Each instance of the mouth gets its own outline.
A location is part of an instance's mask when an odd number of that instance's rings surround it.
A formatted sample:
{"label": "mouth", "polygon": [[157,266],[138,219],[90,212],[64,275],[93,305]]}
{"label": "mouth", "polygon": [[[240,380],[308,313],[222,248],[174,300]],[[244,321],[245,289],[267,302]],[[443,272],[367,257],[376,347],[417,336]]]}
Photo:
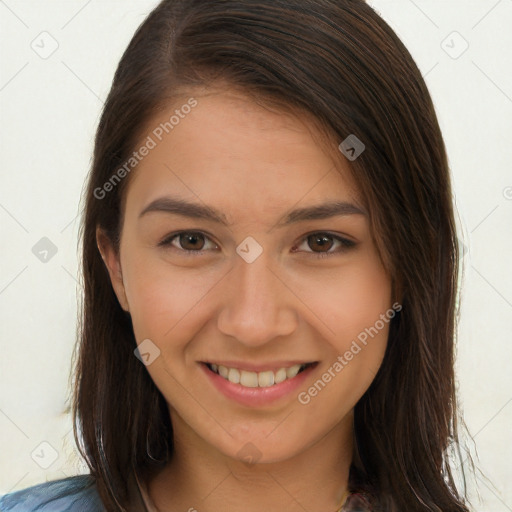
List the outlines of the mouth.
{"label": "mouth", "polygon": [[207,362],[202,363],[209,371],[221,377],[232,384],[247,388],[268,388],[275,387],[285,382],[293,380],[300,374],[318,365],[318,361],[313,362],[297,363],[280,367],[275,365],[273,369],[268,369],[261,371],[253,371],[239,368],[235,366],[231,366]]}

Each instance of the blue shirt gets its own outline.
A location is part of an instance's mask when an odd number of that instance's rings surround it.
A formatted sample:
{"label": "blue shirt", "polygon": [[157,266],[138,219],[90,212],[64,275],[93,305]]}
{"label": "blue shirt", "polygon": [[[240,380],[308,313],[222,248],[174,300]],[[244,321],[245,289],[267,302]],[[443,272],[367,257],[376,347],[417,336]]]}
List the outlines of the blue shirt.
{"label": "blue shirt", "polygon": [[98,494],[94,478],[89,474],[84,474],[47,482],[10,493],[0,497],[0,512],[6,512],[106,512]]}
{"label": "blue shirt", "polygon": [[[85,474],[47,482],[14,492],[0,497],[0,512],[107,512],[98,494],[95,481],[91,474]],[[129,512],[147,512],[141,492],[132,474],[128,477],[129,487]],[[355,493],[349,496],[342,510],[346,512],[368,512],[372,510],[367,495]]]}

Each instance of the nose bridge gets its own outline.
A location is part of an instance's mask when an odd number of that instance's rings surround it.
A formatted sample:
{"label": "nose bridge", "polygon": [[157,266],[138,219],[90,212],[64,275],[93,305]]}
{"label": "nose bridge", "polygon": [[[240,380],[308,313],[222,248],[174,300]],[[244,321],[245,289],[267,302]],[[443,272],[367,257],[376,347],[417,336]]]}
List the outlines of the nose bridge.
{"label": "nose bridge", "polygon": [[[256,346],[264,344],[276,337],[288,335],[295,329],[296,323],[295,314],[291,300],[286,288],[271,269],[270,255],[264,251],[253,261],[244,258],[243,254],[234,261],[235,268],[229,273],[227,290],[223,302],[223,307],[219,314],[218,327],[224,334],[235,337],[239,342],[247,345]],[[238,250],[243,250],[244,245],[240,244]]]}

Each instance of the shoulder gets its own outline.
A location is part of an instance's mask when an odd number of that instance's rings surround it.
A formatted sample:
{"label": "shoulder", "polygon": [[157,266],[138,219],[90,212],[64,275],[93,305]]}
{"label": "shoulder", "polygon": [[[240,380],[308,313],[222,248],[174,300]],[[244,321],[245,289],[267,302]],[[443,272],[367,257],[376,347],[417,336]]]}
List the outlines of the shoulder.
{"label": "shoulder", "polygon": [[0,512],[6,512],[101,512],[105,511],[97,491],[94,478],[89,474],[84,474],[46,482],[24,489],[13,492],[0,497]]}

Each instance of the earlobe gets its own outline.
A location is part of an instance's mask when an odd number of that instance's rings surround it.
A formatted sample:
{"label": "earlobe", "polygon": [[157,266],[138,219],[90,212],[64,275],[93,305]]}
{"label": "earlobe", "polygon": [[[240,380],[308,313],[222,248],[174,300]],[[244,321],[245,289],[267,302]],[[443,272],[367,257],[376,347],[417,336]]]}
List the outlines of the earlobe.
{"label": "earlobe", "polygon": [[129,312],[129,307],[126,295],[123,279],[119,252],[115,250],[111,241],[108,236],[104,233],[102,229],[98,226],[96,230],[96,240],[98,249],[109,274],[112,286],[121,306],[125,311]]}

